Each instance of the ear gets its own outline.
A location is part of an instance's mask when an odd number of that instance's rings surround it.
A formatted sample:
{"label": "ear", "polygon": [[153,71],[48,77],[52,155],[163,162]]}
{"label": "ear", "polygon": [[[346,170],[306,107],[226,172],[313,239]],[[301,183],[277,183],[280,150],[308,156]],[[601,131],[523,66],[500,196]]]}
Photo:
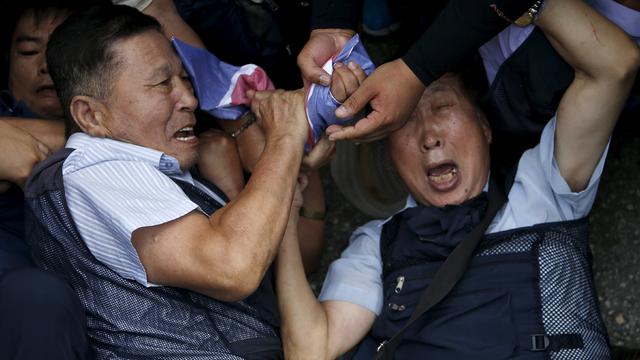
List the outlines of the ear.
{"label": "ear", "polygon": [[492,142],[492,132],[490,126],[486,120],[484,121],[483,122],[483,132],[489,144],[493,143]]}
{"label": "ear", "polygon": [[110,115],[108,109],[101,101],[89,96],[79,95],[73,98],[70,105],[70,113],[76,123],[82,131],[92,136],[101,138],[108,137],[109,133],[108,127],[106,126]]}
{"label": "ear", "polygon": [[483,133],[483,134],[487,140],[487,141],[490,145],[492,141],[492,133],[490,125],[486,117],[482,111],[478,111],[477,113]]}

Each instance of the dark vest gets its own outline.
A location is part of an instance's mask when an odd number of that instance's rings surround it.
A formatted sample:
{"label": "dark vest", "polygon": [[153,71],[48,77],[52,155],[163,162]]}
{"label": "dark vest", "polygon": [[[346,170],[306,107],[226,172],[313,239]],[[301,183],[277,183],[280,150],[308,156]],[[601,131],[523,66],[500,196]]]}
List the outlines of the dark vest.
{"label": "dark vest", "polygon": [[[282,359],[275,294],[267,276],[257,291],[244,301],[224,302],[184,289],[169,287],[145,287],[135,281],[124,279],[93,257],[80,236],[70,215],[65,198],[62,173],[63,162],[74,149],[63,149],[44,161],[35,168],[24,192],[28,207],[26,222],[32,230],[28,239],[33,249],[35,261],[41,268],[65,275],[76,291],[86,311],[89,334],[97,358],[140,359]],[[188,197],[209,215],[222,206],[202,191],[187,183],[176,181]],[[214,186],[213,191],[225,196]]]}
{"label": "dark vest", "polygon": [[[600,316],[591,273],[590,253],[587,243],[587,218],[579,220],[545,224],[486,235],[465,274],[447,298],[417,321],[405,335],[395,354],[397,359],[423,359],[438,360],[464,359],[485,360],[514,359],[610,359],[606,330]],[[377,345],[393,336],[407,321],[443,260],[425,259],[424,247],[429,243],[398,229],[404,225],[397,215],[383,227],[381,242],[383,265],[384,302],[381,313],[355,357],[359,359],[371,359]]]}

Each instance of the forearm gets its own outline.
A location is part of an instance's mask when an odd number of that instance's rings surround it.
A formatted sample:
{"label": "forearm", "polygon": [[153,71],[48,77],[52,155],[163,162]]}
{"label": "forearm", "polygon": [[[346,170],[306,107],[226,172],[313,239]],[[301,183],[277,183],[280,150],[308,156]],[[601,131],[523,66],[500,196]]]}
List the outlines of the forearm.
{"label": "forearm", "polygon": [[296,224],[292,222],[289,225],[281,246],[276,265],[277,272],[276,283],[279,305],[282,320],[281,324],[281,335],[286,359],[328,359],[327,348],[327,317],[324,309],[315,297],[308,284],[304,271],[296,234]]}
{"label": "forearm", "polygon": [[259,281],[273,259],[283,236],[291,205],[302,155],[302,142],[294,140],[288,137],[282,137],[275,139],[267,139],[264,151],[260,159],[256,164],[251,178],[243,190],[235,199],[222,209],[213,214],[210,220],[213,226],[222,230],[229,248],[228,253],[237,254],[244,259],[247,271],[252,271],[252,279]]}
{"label": "forearm", "polygon": [[167,37],[170,38],[173,36],[193,46],[201,48],[205,48],[205,45],[199,37],[191,28],[180,16],[172,0],[154,0],[143,12],[148,15],[152,16],[160,22]]}
{"label": "forearm", "polygon": [[640,57],[638,47],[616,26],[579,0],[548,0],[537,22],[559,54],[575,69],[575,78],[563,96],[558,109],[554,156],[561,174],[573,191],[580,191],[586,187],[606,145],[632,85]]}
{"label": "forearm", "polygon": [[568,0],[564,1],[552,0],[547,0],[536,24],[543,31],[554,47],[568,64],[572,66],[578,74],[588,77],[594,80],[618,81],[627,79],[637,60],[638,55],[637,47],[627,35],[617,26],[602,16],[581,0]]}
{"label": "forearm", "polygon": [[0,117],[0,121],[13,126],[26,132],[44,144],[52,151],[58,150],[64,147],[66,141],[64,131],[64,122],[56,120],[31,119],[8,117]]}
{"label": "forearm", "polygon": [[515,20],[533,5],[536,0],[450,0],[431,26],[427,30],[402,59],[407,65],[426,86],[447,72],[452,71],[474,54],[477,49],[509,25],[510,23],[498,15],[494,7],[499,9],[509,18]]}
{"label": "forearm", "polygon": [[299,244],[304,266],[305,272],[310,272],[315,270],[318,266],[325,242],[324,236],[325,222],[324,217],[318,218],[317,216],[326,216],[326,208],[324,192],[320,175],[318,170],[314,170],[307,173],[308,184],[303,193],[303,204],[304,212],[310,215],[301,214],[298,224]]}

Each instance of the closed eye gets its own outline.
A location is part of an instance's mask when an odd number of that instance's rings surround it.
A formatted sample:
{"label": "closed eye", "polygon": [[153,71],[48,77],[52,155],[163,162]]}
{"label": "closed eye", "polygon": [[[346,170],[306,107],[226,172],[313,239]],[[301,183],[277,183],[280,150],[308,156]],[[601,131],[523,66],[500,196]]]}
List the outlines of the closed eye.
{"label": "closed eye", "polygon": [[156,84],[156,86],[167,86],[171,85],[171,78],[166,78],[166,79]]}
{"label": "closed eye", "polygon": [[29,50],[27,51],[18,51],[18,54],[22,56],[33,56],[38,54],[40,52],[36,50]]}
{"label": "closed eye", "polygon": [[434,106],[436,112],[437,112],[449,109],[450,108],[453,106],[453,103],[447,103],[445,104],[439,104]]}

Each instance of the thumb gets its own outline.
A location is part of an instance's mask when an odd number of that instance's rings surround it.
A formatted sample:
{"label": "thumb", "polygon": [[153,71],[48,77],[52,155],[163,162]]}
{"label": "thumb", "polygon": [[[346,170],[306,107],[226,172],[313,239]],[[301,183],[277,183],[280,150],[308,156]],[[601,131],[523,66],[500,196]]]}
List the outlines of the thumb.
{"label": "thumb", "polygon": [[249,101],[250,102],[252,101],[255,95],[256,91],[253,89],[248,89],[245,93],[245,95]]}
{"label": "thumb", "polygon": [[331,78],[329,74],[323,70],[321,66],[317,64],[313,56],[301,53],[297,61],[303,78],[305,82],[316,83],[325,86],[330,86]]}
{"label": "thumb", "polygon": [[353,116],[362,109],[363,109],[368,102],[374,97],[374,93],[367,84],[366,80],[356,91],[349,96],[340,107],[336,110],[335,115],[339,118],[348,118]]}

